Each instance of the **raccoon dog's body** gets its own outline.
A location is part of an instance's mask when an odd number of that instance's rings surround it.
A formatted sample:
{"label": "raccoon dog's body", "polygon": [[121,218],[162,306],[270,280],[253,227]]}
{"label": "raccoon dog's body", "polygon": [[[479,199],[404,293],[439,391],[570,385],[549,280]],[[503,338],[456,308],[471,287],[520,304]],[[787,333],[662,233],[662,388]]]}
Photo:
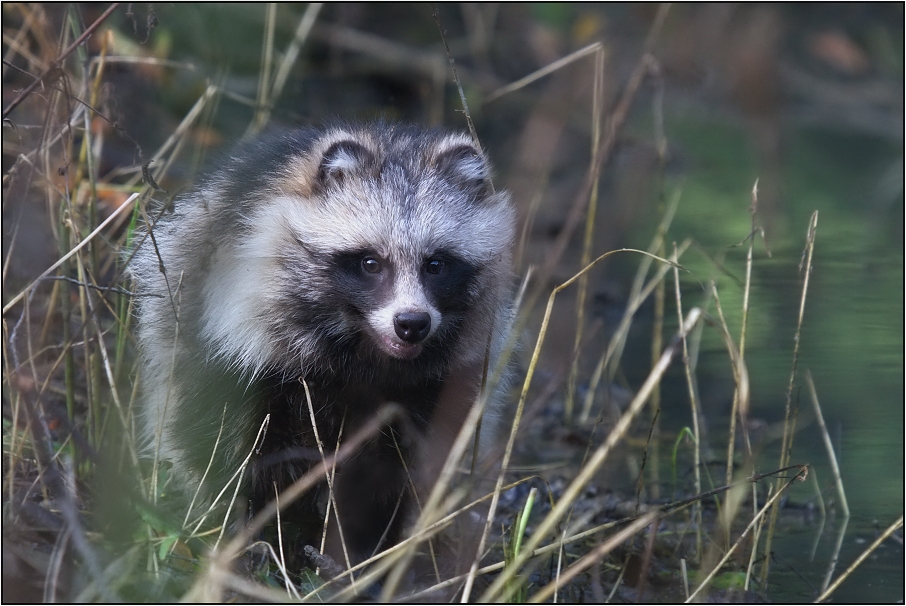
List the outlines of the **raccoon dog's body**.
{"label": "raccoon dog's body", "polygon": [[[265,502],[309,469],[317,451],[302,379],[309,386],[319,437],[332,450],[341,436],[349,436],[385,402],[401,404],[408,417],[383,433],[337,470],[335,489],[343,536],[354,561],[368,557],[385,536],[388,543],[398,538],[408,498],[408,466],[426,433],[442,457],[476,397],[489,350],[492,369],[510,322],[510,253],[515,219],[506,194],[492,192],[487,161],[466,135],[380,124],[305,130],[264,139],[239,149],[192,192],[177,199],[173,210],[161,216],[135,254],[131,269],[139,295],[139,335],[144,361],[141,377],[144,427],[149,444],[194,489],[215,457],[204,482],[207,494],[215,494],[248,456],[265,415],[272,416],[250,472],[252,501]],[[298,520],[311,538],[320,524],[316,496],[297,507]]]}

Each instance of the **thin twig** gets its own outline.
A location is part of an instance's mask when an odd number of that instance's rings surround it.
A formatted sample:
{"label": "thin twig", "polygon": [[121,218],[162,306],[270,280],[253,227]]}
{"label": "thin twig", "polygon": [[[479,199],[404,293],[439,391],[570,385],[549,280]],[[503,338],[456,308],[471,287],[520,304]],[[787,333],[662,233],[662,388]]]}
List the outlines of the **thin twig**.
{"label": "thin twig", "polygon": [[487,95],[485,99],[485,103],[489,103],[505,95],[520,89],[590,54],[603,51],[603,44],[600,42],[595,42],[591,44],[549,64],[516,81],[495,90]]}
{"label": "thin twig", "polygon": [[437,7],[433,6],[433,16],[438,26],[441,38],[445,48],[453,76],[459,95],[470,133],[474,143],[480,152],[482,152],[482,148],[473,123],[465,94],[460,81],[455,65],[455,61],[451,52],[445,36],[444,30],[440,22]]}
{"label": "thin twig", "polygon": [[30,93],[50,75],[58,69],[61,62],[90,37],[94,30],[102,24],[119,5],[119,2],[115,2],[90,26],[68,47],[61,53],[51,65],[43,72],[39,78],[31,82],[3,111],[2,118],[5,119],[11,111],[15,109]]}
{"label": "thin twig", "polygon": [[[570,240],[582,217],[596,176],[600,174],[604,166],[608,162],[615,147],[618,133],[625,121],[642,81],[656,63],[654,57],[647,52],[642,55],[631,74],[623,94],[607,122],[606,131],[596,163],[587,174],[568,214],[561,231],[540,271],[541,283],[545,283],[547,277],[551,274],[563,255]],[[646,49],[650,49],[659,33],[669,9],[670,4],[662,4],[646,39]]]}
{"label": "thin twig", "polygon": [[89,242],[119,215],[126,210],[131,209],[132,203],[138,198],[139,193],[133,194],[103,222],[83,240],[60,259],[36,278],[33,282],[3,307],[2,313],[5,314],[17,303],[38,283],[63,264]]}

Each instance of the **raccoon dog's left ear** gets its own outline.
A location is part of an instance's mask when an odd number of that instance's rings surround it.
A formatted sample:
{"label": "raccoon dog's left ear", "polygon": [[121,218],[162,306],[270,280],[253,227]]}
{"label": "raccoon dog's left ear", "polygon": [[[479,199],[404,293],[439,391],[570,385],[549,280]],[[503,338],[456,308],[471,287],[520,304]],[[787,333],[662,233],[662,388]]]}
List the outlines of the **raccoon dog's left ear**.
{"label": "raccoon dog's left ear", "polygon": [[374,158],[373,153],[355,140],[341,140],[330,145],[323,155],[318,168],[317,182],[320,187],[325,188],[332,183],[342,184],[346,177],[355,173],[368,170],[374,165]]}
{"label": "raccoon dog's left ear", "polygon": [[484,157],[474,146],[466,144],[458,144],[443,150],[434,158],[434,163],[440,173],[446,176],[465,190],[477,196],[489,194],[489,185],[490,169]]}

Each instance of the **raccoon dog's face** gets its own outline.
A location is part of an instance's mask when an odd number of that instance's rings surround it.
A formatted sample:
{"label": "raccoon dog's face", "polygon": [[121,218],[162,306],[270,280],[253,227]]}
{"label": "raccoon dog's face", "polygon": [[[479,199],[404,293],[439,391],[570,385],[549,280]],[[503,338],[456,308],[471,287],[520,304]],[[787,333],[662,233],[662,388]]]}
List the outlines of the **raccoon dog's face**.
{"label": "raccoon dog's face", "polygon": [[[513,231],[513,213],[505,194],[491,191],[488,163],[467,137],[388,126],[385,130],[333,130],[314,139],[307,150],[289,153],[245,222],[249,236],[237,248],[237,269],[264,283],[233,304],[245,306],[260,328],[239,356],[288,370],[348,376],[357,369],[369,373],[414,371],[419,376],[442,372],[464,340],[489,340],[488,318],[473,320],[475,314],[494,315],[501,282],[505,282]],[[483,335],[473,333],[472,324],[483,327]],[[249,355],[250,345],[261,349],[255,356]]]}

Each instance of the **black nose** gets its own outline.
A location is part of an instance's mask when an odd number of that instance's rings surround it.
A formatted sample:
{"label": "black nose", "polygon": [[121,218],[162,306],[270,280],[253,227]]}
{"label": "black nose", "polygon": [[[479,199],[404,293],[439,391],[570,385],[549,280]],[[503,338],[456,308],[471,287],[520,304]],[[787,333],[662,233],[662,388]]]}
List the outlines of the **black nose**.
{"label": "black nose", "polygon": [[399,338],[408,343],[416,344],[422,341],[428,336],[431,326],[431,318],[429,314],[425,312],[404,312],[397,314],[394,318],[394,323],[395,331]]}

